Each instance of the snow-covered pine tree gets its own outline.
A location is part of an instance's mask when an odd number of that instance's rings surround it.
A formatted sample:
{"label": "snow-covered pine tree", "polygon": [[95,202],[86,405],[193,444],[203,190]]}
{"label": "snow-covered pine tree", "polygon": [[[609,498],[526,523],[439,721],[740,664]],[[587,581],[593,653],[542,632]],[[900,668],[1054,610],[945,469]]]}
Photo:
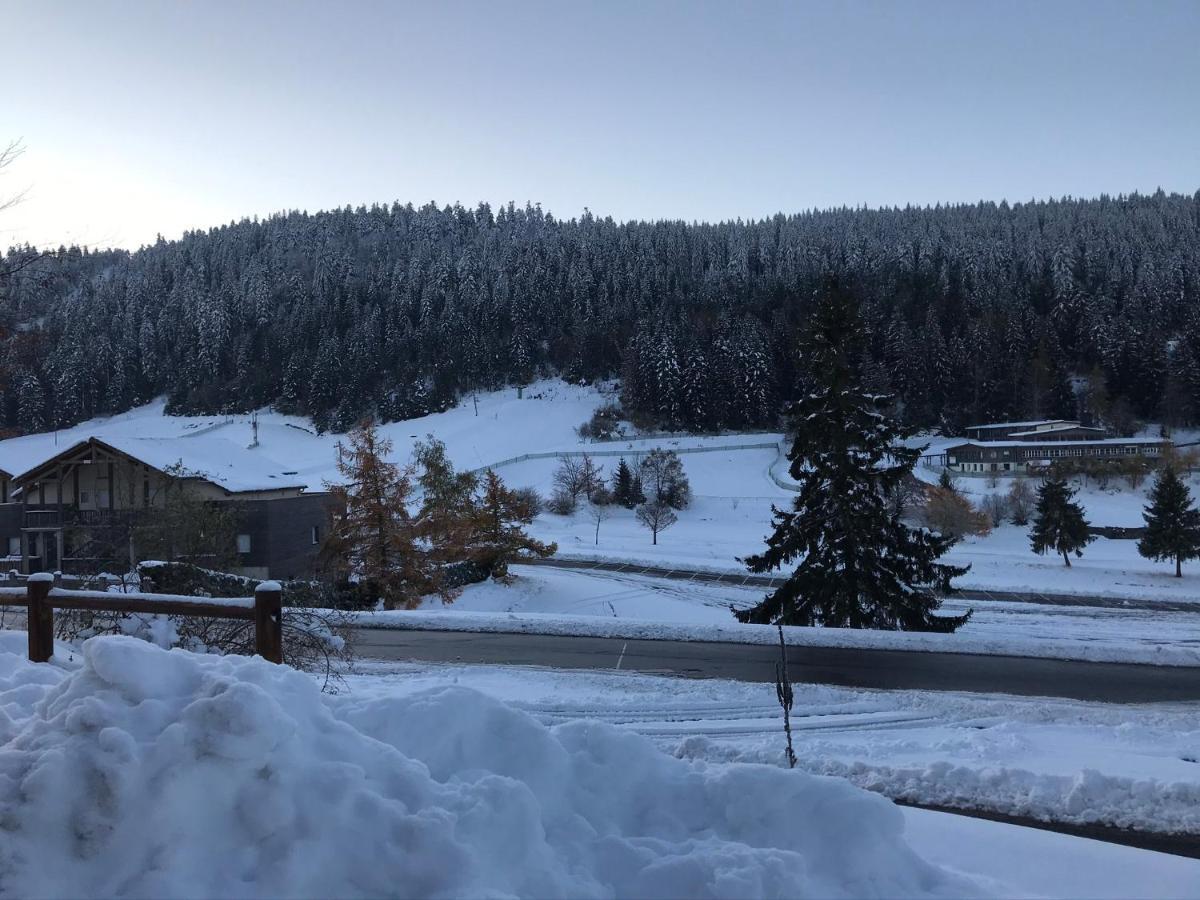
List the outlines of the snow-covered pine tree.
{"label": "snow-covered pine tree", "polygon": [[1089,527],[1079,504],[1073,502],[1074,492],[1062,478],[1049,478],[1037,489],[1037,501],[1031,535],[1031,545],[1034,552],[1042,555],[1049,551],[1061,554],[1067,567],[1071,565],[1068,554],[1072,553],[1081,558],[1083,548],[1095,538],[1089,532]]}
{"label": "snow-covered pine tree", "polygon": [[415,608],[426,594],[438,592],[445,603],[453,599],[453,594],[442,586],[441,570],[423,543],[408,509],[412,488],[411,471],[388,461],[392,443],[380,437],[373,421],[367,419],[348,435],[348,446],[342,447],[336,462],[343,481],[326,486],[335,501],[329,532],[320,550],[321,563],[342,578],[356,578],[387,608]]}
{"label": "snow-covered pine tree", "polygon": [[1171,465],[1164,465],[1160,470],[1151,493],[1150,504],[1143,511],[1147,529],[1137,546],[1140,555],[1157,560],[1173,560],[1175,564],[1175,575],[1180,578],[1182,561],[1200,557],[1200,511],[1193,506],[1189,488]]}
{"label": "snow-covered pine tree", "polygon": [[767,540],[767,550],[744,560],[751,571],[766,572],[800,560],[786,582],[753,608],[736,613],[742,622],[952,632],[970,616],[938,616],[939,592],[949,590],[951,580],[967,569],[937,562],[954,540],[904,525],[897,514],[888,511],[887,496],[911,475],[920,453],[901,444],[907,432],[883,413],[888,398],[866,394],[860,386],[858,367],[864,336],[856,296],[831,277],[819,292],[803,354],[813,389],[790,408],[793,445],[788,455],[790,475],[800,486],[791,511],[774,508],[774,532]]}

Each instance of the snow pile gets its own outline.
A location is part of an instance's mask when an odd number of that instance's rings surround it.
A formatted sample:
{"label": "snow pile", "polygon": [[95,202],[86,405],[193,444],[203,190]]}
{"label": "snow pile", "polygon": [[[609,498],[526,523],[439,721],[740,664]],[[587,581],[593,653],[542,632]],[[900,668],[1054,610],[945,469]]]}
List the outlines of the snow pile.
{"label": "snow pile", "polygon": [[[16,732],[0,748],[0,891],[13,896],[814,896],[978,896],[979,886],[921,860],[903,840],[903,814],[886,801],[838,781],[763,766],[708,766],[663,755],[643,738],[600,723],[578,722],[548,730],[529,716],[473,691],[450,686],[405,698],[323,698],[310,677],[257,659],[202,657],[118,636],[87,641],[80,669],[69,674],[44,666],[59,683],[45,687]],[[26,691],[10,675],[2,687]]]}

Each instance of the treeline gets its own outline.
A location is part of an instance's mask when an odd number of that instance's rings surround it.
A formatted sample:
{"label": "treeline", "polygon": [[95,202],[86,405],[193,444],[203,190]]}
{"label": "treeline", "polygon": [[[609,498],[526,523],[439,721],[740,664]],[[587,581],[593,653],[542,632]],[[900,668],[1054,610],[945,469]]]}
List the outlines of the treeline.
{"label": "treeline", "polygon": [[1189,425],[1200,420],[1200,196],[1148,196],[877,210],[843,209],[724,224],[620,223],[590,215],[562,221],[535,208],[377,206],[240,222],[128,253],[63,248],[12,275],[4,286],[0,416],[6,427],[29,432],[123,410],[165,394],[173,412],[237,411],[267,405],[312,416],[319,427],[345,430],[367,412],[392,421],[444,407],[465,390],[523,383],[548,373],[579,381],[622,376],[625,410],[661,425],[697,429],[774,426],[783,402],[805,391],[797,348],[816,287],[833,272],[864,298],[868,387],[897,395],[899,415],[909,424],[955,430],[974,421],[1083,414],[1128,428],[1136,417]]}

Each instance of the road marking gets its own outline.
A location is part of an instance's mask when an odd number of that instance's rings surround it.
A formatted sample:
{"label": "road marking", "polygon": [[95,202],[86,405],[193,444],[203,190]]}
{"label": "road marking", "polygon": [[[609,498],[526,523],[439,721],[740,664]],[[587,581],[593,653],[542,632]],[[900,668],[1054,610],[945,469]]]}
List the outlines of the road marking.
{"label": "road marking", "polygon": [[622,648],[618,661],[616,665],[616,670],[620,670],[625,652],[627,647],[627,642],[624,642]]}

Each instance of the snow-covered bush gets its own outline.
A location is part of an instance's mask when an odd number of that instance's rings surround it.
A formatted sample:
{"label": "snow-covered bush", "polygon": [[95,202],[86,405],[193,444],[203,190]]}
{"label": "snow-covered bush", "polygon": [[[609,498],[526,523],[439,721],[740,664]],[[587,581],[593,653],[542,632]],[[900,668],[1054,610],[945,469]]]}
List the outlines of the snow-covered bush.
{"label": "snow-covered bush", "polygon": [[976,884],[925,862],[903,841],[904,816],[889,801],[839,781],[766,766],[698,764],[661,754],[647,739],[606,724],[578,722],[547,729],[530,716],[469,690],[450,687],[402,698],[321,697],[311,677],[255,659],[170,652],[126,638],[101,638],[85,643],[78,671],[28,663],[0,647],[0,774],[0,885],[13,896],[362,896],[915,897],[980,895]]}

